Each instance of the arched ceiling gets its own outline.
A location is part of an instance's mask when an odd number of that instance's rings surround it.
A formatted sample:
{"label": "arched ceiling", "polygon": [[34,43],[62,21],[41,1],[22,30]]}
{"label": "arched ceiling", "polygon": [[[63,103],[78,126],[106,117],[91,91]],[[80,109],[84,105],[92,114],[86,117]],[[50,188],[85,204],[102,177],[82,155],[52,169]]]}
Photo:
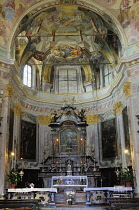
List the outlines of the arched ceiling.
{"label": "arched ceiling", "polygon": [[[17,29],[18,33],[16,34],[17,38],[16,43],[18,49],[20,44],[20,59],[19,63],[23,64],[28,61],[33,57],[39,61],[46,61],[48,54],[51,54],[51,50],[56,46],[60,46],[62,47],[67,45],[74,49],[76,46],[80,46],[81,41],[83,41],[87,44],[86,46],[88,51],[93,58],[93,52],[99,52],[103,58],[105,58],[107,62],[114,64],[116,63],[118,54],[118,46],[120,50],[120,41],[117,35],[118,32],[114,23],[108,15],[104,15],[103,18],[98,14],[92,11],[82,7],[75,5],[64,5],[62,4],[48,9],[44,9],[39,12],[32,14],[34,15],[29,14],[22,19],[21,23]],[[50,46],[49,51],[48,46]]]}

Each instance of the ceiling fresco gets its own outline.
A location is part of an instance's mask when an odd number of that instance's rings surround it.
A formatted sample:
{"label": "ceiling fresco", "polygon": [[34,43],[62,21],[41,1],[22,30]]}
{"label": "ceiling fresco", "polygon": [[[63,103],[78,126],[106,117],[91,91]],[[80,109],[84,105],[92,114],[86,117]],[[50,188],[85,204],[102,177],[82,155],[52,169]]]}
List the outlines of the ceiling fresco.
{"label": "ceiling fresco", "polygon": [[[44,13],[42,13],[36,17],[35,21],[39,23],[36,27],[36,31],[39,26],[40,21],[44,16],[44,19],[41,25],[40,31],[42,34],[47,31],[48,35],[52,29],[56,29],[60,33],[64,33],[65,31],[71,33],[71,32],[76,33],[80,26],[85,30],[89,31],[89,29],[91,26],[91,22],[89,18],[79,11],[75,11],[75,7],[81,5],[89,8],[89,3],[81,1],[65,0],[54,1],[46,2],[45,4],[41,5],[39,1],[35,0],[1,0],[0,3],[0,46],[5,49],[6,49],[13,28],[15,24],[20,17],[27,9],[31,8],[31,6],[39,3],[39,5],[35,11],[37,13],[41,10],[45,9],[53,5],[59,5],[56,10],[51,15],[47,13],[46,17]],[[129,45],[139,41],[139,20],[138,16],[139,6],[139,0],[99,0],[95,1],[91,0],[95,4],[99,4],[110,11],[117,19],[125,31]],[[69,11],[65,8],[70,3],[71,10]],[[35,14],[32,10],[29,15]],[[72,6],[72,4],[76,6]],[[60,23],[64,23],[61,25]],[[73,26],[74,23],[74,28]]]}
{"label": "ceiling fresco", "polygon": [[[49,9],[44,10],[41,12],[26,16],[21,22],[20,26],[17,30],[16,43],[17,49],[21,50],[15,55],[20,65],[26,63],[34,57],[37,61],[43,61],[44,63],[53,62],[84,62],[83,53],[82,55],[83,48],[87,50],[89,55],[87,56],[93,60],[98,60],[100,57],[113,65],[117,62],[118,52],[118,45],[120,48],[120,41],[116,33],[116,26],[109,17],[105,15],[104,18],[94,12],[75,5],[65,5],[61,6],[56,6]],[[87,44],[82,45],[83,42]]]}

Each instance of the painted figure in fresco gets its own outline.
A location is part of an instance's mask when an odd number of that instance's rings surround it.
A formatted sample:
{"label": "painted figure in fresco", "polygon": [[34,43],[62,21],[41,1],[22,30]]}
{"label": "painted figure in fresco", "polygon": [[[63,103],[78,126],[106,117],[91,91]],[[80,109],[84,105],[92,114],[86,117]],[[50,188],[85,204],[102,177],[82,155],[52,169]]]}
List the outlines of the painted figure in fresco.
{"label": "painted figure in fresco", "polygon": [[81,47],[78,46],[74,47],[67,45],[63,45],[65,46],[56,46],[51,50],[51,54],[47,56],[47,59],[50,61],[56,61],[60,62],[61,61],[65,62],[72,61],[76,59],[78,60],[81,54],[82,54],[82,50]]}
{"label": "painted figure in fresco", "polygon": [[18,17],[25,9],[25,8],[20,2],[18,9],[16,11],[16,17]]}
{"label": "painted figure in fresco", "polygon": [[[3,46],[6,45],[6,44],[8,40],[8,36],[10,33],[10,29],[7,27],[6,26],[1,20],[0,22],[0,35],[2,39],[1,38],[1,43],[3,43]],[[2,42],[2,40],[3,40],[3,41]]]}
{"label": "painted figure in fresco", "polygon": [[120,14],[118,18],[120,22],[121,22],[123,27],[126,28],[130,23],[129,17],[129,13],[131,6],[131,2],[128,0],[122,0],[120,6]]}
{"label": "painted figure in fresco", "polygon": [[72,51],[71,49],[70,56],[73,57],[77,57],[81,55],[82,51],[80,47],[78,46],[76,46]]}
{"label": "painted figure in fresco", "polygon": [[64,57],[65,53],[61,50],[60,46],[57,46],[50,52],[56,56],[60,57]]}
{"label": "painted figure in fresco", "polygon": [[5,12],[2,6],[2,4],[0,4],[0,14],[4,19],[5,17]]}
{"label": "painted figure in fresco", "polygon": [[7,1],[5,5],[4,3],[5,16],[5,20],[9,20],[12,21],[12,19],[15,15],[15,0],[9,0],[11,1]]}

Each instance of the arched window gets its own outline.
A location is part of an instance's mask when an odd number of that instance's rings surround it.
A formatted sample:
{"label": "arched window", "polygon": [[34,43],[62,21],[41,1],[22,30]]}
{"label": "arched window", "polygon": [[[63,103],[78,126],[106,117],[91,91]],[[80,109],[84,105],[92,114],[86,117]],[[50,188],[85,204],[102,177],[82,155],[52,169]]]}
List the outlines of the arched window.
{"label": "arched window", "polygon": [[23,84],[29,87],[33,86],[32,85],[32,69],[30,65],[25,65],[23,71]]}

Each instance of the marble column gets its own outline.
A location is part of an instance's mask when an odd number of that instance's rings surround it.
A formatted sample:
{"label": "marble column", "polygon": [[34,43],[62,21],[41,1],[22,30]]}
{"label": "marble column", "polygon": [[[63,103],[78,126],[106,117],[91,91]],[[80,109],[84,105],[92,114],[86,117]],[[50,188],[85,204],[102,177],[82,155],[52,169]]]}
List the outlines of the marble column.
{"label": "marble column", "polygon": [[116,125],[118,133],[118,138],[121,145],[121,154],[122,168],[126,168],[127,166],[125,152],[125,141],[124,126],[123,120],[122,109],[122,104],[120,100],[119,102],[117,102],[114,106],[114,108],[116,112],[116,124],[118,125]]}

